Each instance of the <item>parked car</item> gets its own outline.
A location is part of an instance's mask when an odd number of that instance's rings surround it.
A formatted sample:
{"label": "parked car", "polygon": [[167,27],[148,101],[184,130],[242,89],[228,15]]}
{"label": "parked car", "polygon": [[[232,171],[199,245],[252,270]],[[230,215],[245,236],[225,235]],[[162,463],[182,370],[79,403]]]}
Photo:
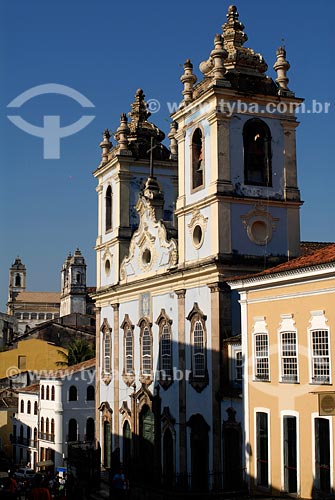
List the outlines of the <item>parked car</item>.
{"label": "parked car", "polygon": [[23,468],[19,468],[15,473],[16,478],[21,479],[31,479],[35,477],[35,472],[33,469],[26,467],[21,467]]}

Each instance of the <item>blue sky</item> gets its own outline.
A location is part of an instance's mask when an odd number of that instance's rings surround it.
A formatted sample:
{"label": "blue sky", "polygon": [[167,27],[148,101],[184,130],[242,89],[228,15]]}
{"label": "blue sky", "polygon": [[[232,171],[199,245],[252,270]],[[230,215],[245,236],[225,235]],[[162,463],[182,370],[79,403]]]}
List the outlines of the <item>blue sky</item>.
{"label": "blue sky", "polygon": [[[0,153],[2,174],[0,191],[1,227],[0,268],[0,310],[5,311],[8,282],[8,269],[18,254],[27,267],[27,289],[32,290],[58,291],[60,287],[60,268],[67,254],[78,246],[86,258],[88,269],[88,285],[95,285],[95,253],[93,249],[97,231],[97,207],[96,182],[92,175],[100,160],[100,142],[103,129],[116,130],[121,112],[128,112],[137,87],[143,88],[147,99],[158,99],[162,107],[150,119],[168,134],[170,120],[167,102],[180,102],[182,87],[179,79],[185,59],[190,58],[199,77],[198,65],[212,51],[214,34],[221,32],[229,2],[216,0],[206,3],[191,3],[172,0],[164,4],[152,1],[104,2],[58,0],[57,2],[18,0],[14,2],[2,2],[0,6],[1,68],[1,144]],[[289,87],[309,105],[313,100],[332,103],[328,113],[301,114],[297,137],[298,175],[302,198],[305,202],[301,212],[301,236],[303,240],[334,241],[334,162],[330,152],[334,130],[334,52],[334,36],[335,6],[331,0],[316,2],[297,1],[239,0],[237,6],[249,40],[246,45],[261,53],[269,66],[268,74],[274,76],[275,49],[284,41],[291,66]],[[94,120],[80,132],[60,140],[60,159],[43,159],[43,141],[24,132],[11,123],[6,115],[18,114],[40,128],[45,115],[61,116],[61,126],[70,125],[84,114],[95,115]],[[14,112],[6,106],[16,97],[33,86],[55,83],[74,88],[94,103],[94,108],[82,110],[80,104],[65,96],[52,94],[35,97]]]}

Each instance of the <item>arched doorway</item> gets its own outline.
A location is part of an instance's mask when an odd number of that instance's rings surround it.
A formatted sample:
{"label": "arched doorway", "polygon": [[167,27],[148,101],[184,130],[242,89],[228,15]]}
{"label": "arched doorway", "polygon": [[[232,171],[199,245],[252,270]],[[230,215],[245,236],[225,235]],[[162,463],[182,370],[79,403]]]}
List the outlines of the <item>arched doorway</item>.
{"label": "arched doorway", "polygon": [[126,420],[123,426],[123,463],[126,473],[129,473],[130,466],[131,452],[131,431],[130,426],[128,421]]}
{"label": "arched doorway", "polygon": [[103,425],[104,445],[103,452],[103,456],[104,460],[103,463],[106,468],[110,468],[111,466],[111,427],[109,422],[105,421]]}
{"label": "arched doorway", "polygon": [[208,463],[209,447],[209,442],[208,435],[209,427],[201,414],[196,414],[191,417],[188,423],[191,428],[190,442],[191,444],[191,473],[192,475],[191,480],[192,490],[197,492],[208,491],[209,467]]}
{"label": "arched doorway", "polygon": [[164,432],[163,439],[163,482],[166,486],[171,488],[174,483],[174,452],[173,439],[171,431],[168,427]]}
{"label": "arched doorway", "polygon": [[139,416],[140,444],[139,454],[141,474],[141,480],[145,482],[148,481],[152,481],[152,477],[147,472],[153,470],[154,464],[154,414],[147,405],[144,405],[141,411]]}
{"label": "arched doorway", "polygon": [[93,418],[88,418],[86,424],[86,441],[92,441],[94,440],[95,432],[95,423]]}

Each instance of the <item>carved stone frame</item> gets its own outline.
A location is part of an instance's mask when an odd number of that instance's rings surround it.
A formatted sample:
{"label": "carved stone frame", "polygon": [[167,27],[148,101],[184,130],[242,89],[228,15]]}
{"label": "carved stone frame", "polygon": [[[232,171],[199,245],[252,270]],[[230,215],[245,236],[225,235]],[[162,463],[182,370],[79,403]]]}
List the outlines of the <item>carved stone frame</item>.
{"label": "carved stone frame", "polygon": [[[191,371],[189,377],[189,382],[192,386],[198,393],[202,392],[209,382],[209,376],[207,368],[207,336],[206,323],[207,316],[203,313],[199,307],[197,302],[195,302],[193,307],[186,319],[190,321],[190,333],[191,355]],[[204,343],[204,376],[198,376],[194,375],[193,357],[194,355],[194,344],[193,340],[195,324],[200,321],[203,329]]]}
{"label": "carved stone frame", "polygon": [[[120,328],[124,330],[123,339],[123,365],[122,378],[126,385],[129,387],[132,385],[135,379],[134,362],[134,336],[133,332],[135,327],[132,323],[128,315],[129,314],[125,314],[124,320],[120,326]],[[132,335],[132,368],[131,372],[126,372],[126,335],[129,329]]]}

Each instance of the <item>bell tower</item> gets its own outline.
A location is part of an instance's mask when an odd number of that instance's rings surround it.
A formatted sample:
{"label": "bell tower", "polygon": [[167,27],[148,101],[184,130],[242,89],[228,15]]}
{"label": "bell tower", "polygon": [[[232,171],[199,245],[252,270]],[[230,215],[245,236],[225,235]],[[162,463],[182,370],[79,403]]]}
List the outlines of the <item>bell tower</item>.
{"label": "bell tower", "polygon": [[98,180],[97,192],[98,196],[98,236],[96,241],[97,263],[97,290],[118,284],[120,277],[120,267],[123,260],[128,254],[131,237],[139,223],[139,216],[135,208],[140,193],[154,166],[154,176],[158,183],[159,187],[164,193],[165,203],[160,215],[163,219],[173,225],[174,219],[175,200],[177,196],[177,181],[176,142],[175,138],[176,124],[172,123],[169,135],[171,150],[162,144],[165,134],[155,125],[149,121],[150,113],[147,108],[143,89],[137,89],[129,114],[130,121],[124,112],[120,118],[120,124],[114,135],[116,142],[114,146],[111,141],[111,135],[107,129],[103,134],[103,139],[100,145],[102,153],[101,163],[93,174]]}
{"label": "bell tower", "polygon": [[226,20],[222,27],[222,33],[214,36],[214,44],[208,59],[199,65],[201,76],[199,82],[190,60],[186,60],[181,80],[183,87],[183,100],[178,110],[171,116],[179,128],[175,136],[178,142],[179,188],[177,204],[179,251],[179,266],[186,267],[199,261],[212,260],[230,265],[243,263],[254,265],[286,260],[300,254],[299,210],[302,203],[297,183],[295,131],[298,124],[294,111],[302,101],[288,87],[287,72],[290,66],[286,59],[286,50],[281,46],[277,51],[274,69],[278,72],[276,81],[266,74],[268,67],[261,54],[244,46],[247,37],[235,6],[229,6]]}
{"label": "bell tower", "polygon": [[86,314],[86,265],[85,260],[78,248],[77,248],[73,255],[69,254],[62,267],[61,274],[61,293],[60,316],[65,316],[72,313],[77,313]]}
{"label": "bell tower", "polygon": [[26,267],[18,256],[10,268],[9,273],[9,283],[8,298],[8,302],[9,302],[16,297],[14,295],[26,289]]}

